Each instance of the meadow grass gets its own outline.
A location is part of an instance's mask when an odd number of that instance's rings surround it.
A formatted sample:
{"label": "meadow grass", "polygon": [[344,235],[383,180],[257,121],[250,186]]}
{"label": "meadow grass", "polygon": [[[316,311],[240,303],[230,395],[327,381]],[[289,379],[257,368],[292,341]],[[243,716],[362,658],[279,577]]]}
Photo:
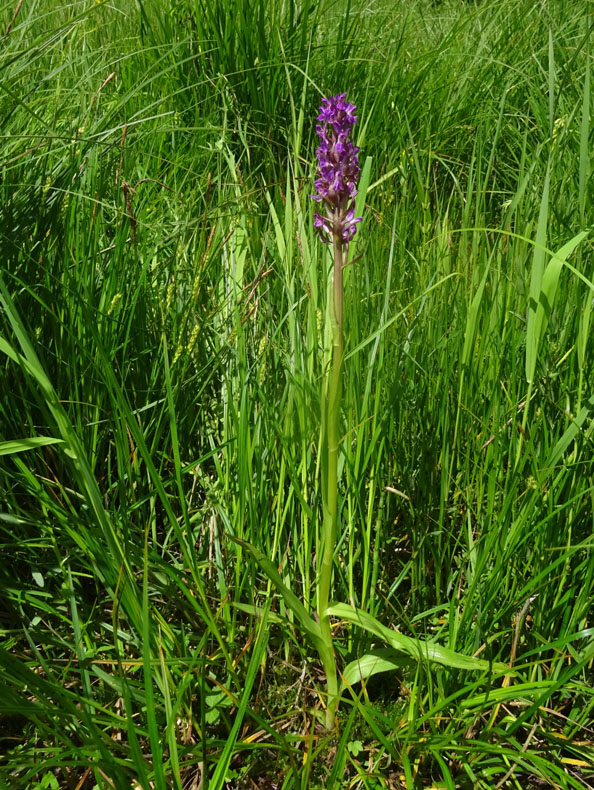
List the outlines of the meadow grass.
{"label": "meadow grass", "polygon": [[[591,330],[594,270],[592,251],[592,9],[578,0],[472,2],[221,0],[32,2],[0,4],[0,366],[0,532],[1,536],[0,781],[18,788],[422,788],[590,788],[594,783],[593,599],[594,405]],[[345,273],[345,341],[339,507],[342,526],[334,559],[334,596],[407,636],[511,667],[506,676],[389,656],[394,669],[360,682],[348,672],[334,732],[318,726],[324,696],[324,671],[294,616],[237,538],[263,551],[307,610],[313,610],[322,504],[319,437],[329,251],[314,235],[312,215],[316,112],[321,96],[346,90],[359,109],[358,137],[366,187],[364,212]],[[335,617],[334,642],[339,671],[385,643]]]}

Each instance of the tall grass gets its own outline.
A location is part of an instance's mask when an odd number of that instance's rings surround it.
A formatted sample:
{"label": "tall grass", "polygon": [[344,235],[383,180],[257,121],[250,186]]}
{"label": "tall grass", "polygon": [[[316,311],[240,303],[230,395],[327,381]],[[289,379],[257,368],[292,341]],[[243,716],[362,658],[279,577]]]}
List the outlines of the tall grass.
{"label": "tall grass", "polygon": [[[591,167],[591,12],[576,0],[496,2],[273,2],[233,0],[121,3],[36,1],[0,5],[0,181],[0,365],[1,618],[0,778],[13,787],[390,788],[589,787],[594,780],[593,465]],[[284,581],[310,608],[318,564],[314,551],[322,506],[318,447],[328,256],[313,234],[310,200],[314,167],[314,115],[321,95],[347,90],[360,109],[359,140],[369,179],[365,217],[345,273],[345,337],[340,506],[342,531],[335,556],[335,594],[402,633],[511,667],[507,677],[406,662],[361,684],[349,676],[335,734],[318,730],[316,711],[324,674],[282,601],[234,537],[247,540],[271,558]],[[380,643],[335,618],[333,631],[339,669]]]}

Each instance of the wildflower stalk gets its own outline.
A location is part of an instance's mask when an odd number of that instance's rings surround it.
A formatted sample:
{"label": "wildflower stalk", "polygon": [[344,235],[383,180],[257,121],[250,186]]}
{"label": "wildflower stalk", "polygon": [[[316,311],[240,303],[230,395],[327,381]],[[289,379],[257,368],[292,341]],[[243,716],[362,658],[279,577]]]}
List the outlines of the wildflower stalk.
{"label": "wildflower stalk", "polygon": [[330,620],[327,610],[330,598],[334,551],[338,529],[338,462],[340,435],[340,416],[342,391],[343,339],[342,314],[343,308],[343,270],[345,250],[341,237],[335,235],[333,243],[334,251],[332,302],[329,306],[332,341],[331,361],[328,377],[324,383],[322,395],[322,433],[326,440],[323,444],[325,455],[325,475],[323,494],[322,559],[318,579],[317,602],[323,646],[321,657],[326,675],[327,689],[326,728],[333,729],[338,697],[338,683]]}
{"label": "wildflower stalk", "polygon": [[[332,601],[333,594],[332,575],[335,550],[340,531],[339,482],[339,463],[343,361],[343,272],[348,260],[348,245],[355,234],[360,217],[355,217],[355,199],[359,174],[358,149],[350,138],[356,120],[354,107],[343,94],[323,99],[316,129],[321,141],[317,151],[318,165],[315,200],[323,211],[314,213],[314,225],[324,243],[333,246],[332,278],[327,289],[327,326],[331,335],[331,346],[325,364],[321,398],[321,429],[320,456],[322,475],[323,518],[316,546],[316,611],[312,612],[287,585],[275,562],[254,545],[233,535],[231,539],[250,553],[281,595],[306,637],[318,652],[326,675],[326,708],[325,723],[328,730],[334,730],[340,695],[346,688],[375,674],[402,666],[394,652],[403,653],[410,659],[424,663],[431,661],[451,668],[502,674],[507,677],[512,672],[507,665],[462,655],[431,641],[408,637],[398,631],[386,627],[370,614],[349,604]],[[339,684],[332,634],[331,615],[355,625],[390,645],[388,650],[374,650],[353,660],[345,667]],[[246,609],[259,614],[255,606]]]}
{"label": "wildflower stalk", "polygon": [[361,219],[354,216],[355,183],[360,171],[357,156],[358,150],[349,138],[355,121],[354,105],[348,103],[343,94],[322,101],[317,131],[322,143],[317,152],[319,164],[315,200],[325,204],[325,216],[316,212],[314,222],[324,242],[333,244],[333,258],[332,287],[328,289],[328,315],[332,341],[330,368],[324,379],[322,391],[322,466],[324,471],[322,485],[323,507],[323,521],[318,555],[319,567],[317,582],[317,607],[321,632],[318,649],[326,675],[327,692],[326,729],[333,729],[339,697],[339,690],[330,619],[328,610],[332,589],[333,560],[339,525],[338,486],[338,466],[342,388],[343,344],[343,273],[349,242],[356,231],[356,225]]}

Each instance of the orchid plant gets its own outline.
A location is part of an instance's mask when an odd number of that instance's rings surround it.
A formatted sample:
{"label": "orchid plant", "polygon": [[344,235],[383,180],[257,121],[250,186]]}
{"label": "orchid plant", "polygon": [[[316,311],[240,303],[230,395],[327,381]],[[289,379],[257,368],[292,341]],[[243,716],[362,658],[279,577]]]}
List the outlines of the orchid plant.
{"label": "orchid plant", "polygon": [[[316,127],[320,142],[317,152],[316,194],[311,196],[321,207],[315,212],[313,223],[323,243],[332,245],[333,263],[327,305],[327,324],[331,329],[331,345],[328,367],[324,374],[321,395],[321,424],[323,521],[317,548],[316,612],[311,614],[285,583],[273,562],[254,546],[237,538],[231,538],[249,551],[281,594],[318,653],[326,675],[326,693],[321,697],[325,707],[324,723],[328,730],[334,729],[339,700],[344,690],[376,673],[395,669],[412,660],[438,663],[452,668],[495,672],[510,675],[514,672],[507,666],[461,655],[430,641],[415,639],[382,625],[376,618],[348,604],[331,603],[334,554],[340,530],[339,487],[340,421],[342,394],[343,354],[343,272],[348,260],[348,247],[362,218],[355,216],[355,199],[361,171],[358,158],[359,148],[353,143],[352,132],[357,121],[356,108],[343,93],[322,99]],[[357,658],[342,669],[339,685],[331,624],[332,616],[357,625],[388,645]]]}
{"label": "orchid plant", "polygon": [[322,640],[324,647],[320,654],[325,670],[327,682],[327,726],[333,725],[336,706],[338,702],[338,683],[328,607],[331,586],[334,552],[338,530],[338,470],[343,354],[343,270],[347,260],[349,243],[355,234],[360,217],[355,217],[355,199],[360,169],[358,158],[359,148],[352,142],[351,133],[356,122],[355,105],[347,101],[344,93],[322,101],[316,130],[321,142],[317,150],[318,168],[315,184],[317,192],[312,199],[324,206],[324,214],[314,212],[314,224],[323,242],[333,245],[333,287],[329,288],[328,315],[332,341],[330,368],[328,376],[324,378],[322,390],[322,478],[323,517],[321,559],[317,585],[317,603]]}

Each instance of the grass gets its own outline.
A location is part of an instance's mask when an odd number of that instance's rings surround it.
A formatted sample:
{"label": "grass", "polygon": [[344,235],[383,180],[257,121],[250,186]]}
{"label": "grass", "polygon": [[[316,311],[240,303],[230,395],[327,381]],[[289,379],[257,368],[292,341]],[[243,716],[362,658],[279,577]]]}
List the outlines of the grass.
{"label": "grass", "polygon": [[[33,3],[0,5],[0,221],[0,476],[1,508],[0,784],[26,788],[440,788],[588,788],[594,784],[593,457],[591,96],[592,9],[576,0],[496,2],[336,2],[243,0]],[[363,610],[404,635],[512,667],[507,676],[392,658],[392,669],[345,690],[334,733],[318,727],[324,672],[283,600],[236,538],[248,541],[269,557],[286,583],[311,611],[322,504],[318,448],[328,253],[313,234],[314,117],[321,96],[346,90],[359,109],[358,140],[369,178],[364,215],[345,274],[345,347],[339,504],[343,528],[335,556],[335,599]],[[335,617],[334,640],[340,670],[384,643]]]}

